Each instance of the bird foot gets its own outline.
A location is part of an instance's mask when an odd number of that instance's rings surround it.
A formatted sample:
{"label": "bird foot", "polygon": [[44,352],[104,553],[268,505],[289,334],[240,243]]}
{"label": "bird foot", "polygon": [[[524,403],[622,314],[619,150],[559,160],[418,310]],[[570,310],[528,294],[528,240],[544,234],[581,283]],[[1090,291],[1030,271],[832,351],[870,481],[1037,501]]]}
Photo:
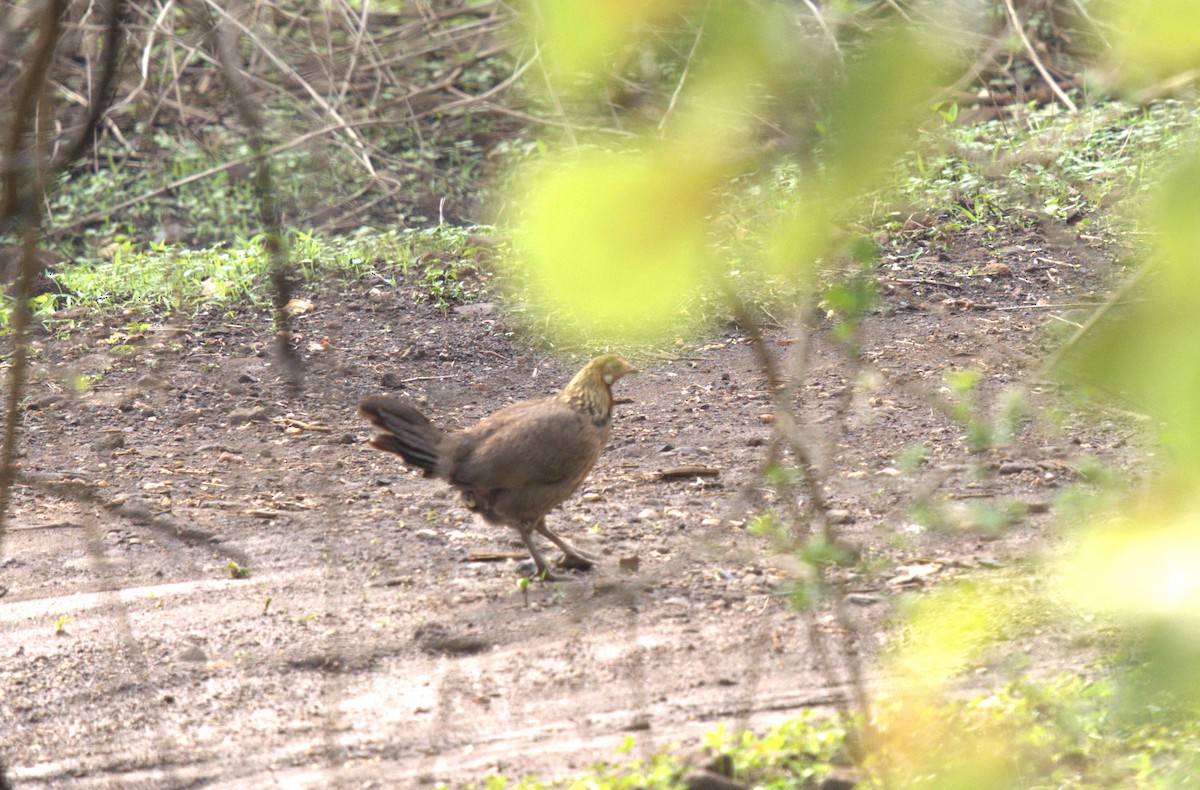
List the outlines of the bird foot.
{"label": "bird foot", "polygon": [[536,564],[533,560],[525,560],[518,563],[517,568],[519,574],[530,579],[535,581],[552,582],[571,581],[573,577],[567,576],[557,575],[549,568],[539,571]]}
{"label": "bird foot", "polygon": [[595,559],[581,553],[575,554],[564,554],[563,559],[557,564],[561,567],[568,569],[586,571],[594,568],[596,563]]}

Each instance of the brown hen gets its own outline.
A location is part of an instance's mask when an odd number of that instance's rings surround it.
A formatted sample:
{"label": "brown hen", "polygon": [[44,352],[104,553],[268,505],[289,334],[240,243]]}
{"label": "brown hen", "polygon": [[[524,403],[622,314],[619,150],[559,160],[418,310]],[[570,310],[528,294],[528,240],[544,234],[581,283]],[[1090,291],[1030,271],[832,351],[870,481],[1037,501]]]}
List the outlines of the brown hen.
{"label": "brown hen", "polygon": [[589,569],[596,559],[573,547],[545,526],[545,516],[577,490],[597,460],[610,435],[613,398],[610,386],[625,375],[638,372],[618,355],[603,355],[590,360],[557,395],[520,402],[499,410],[468,429],[452,433],[441,430],[411,404],[391,396],[373,396],[360,401],[358,413],[381,431],[369,442],[373,447],[400,455],[405,463],[460,490],[465,506],[493,524],[516,527],[533,560],[539,577],[554,578],[532,535],[540,533],[564,551],[564,566]]}

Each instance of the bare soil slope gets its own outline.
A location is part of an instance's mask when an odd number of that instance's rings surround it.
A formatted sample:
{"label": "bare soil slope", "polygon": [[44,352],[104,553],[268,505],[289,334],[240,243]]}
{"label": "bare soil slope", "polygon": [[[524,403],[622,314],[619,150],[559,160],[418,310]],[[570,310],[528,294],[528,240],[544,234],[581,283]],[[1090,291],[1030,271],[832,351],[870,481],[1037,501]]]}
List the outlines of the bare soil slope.
{"label": "bare soil slope", "polygon": [[[607,557],[602,567],[571,582],[517,589],[515,561],[524,556],[516,534],[477,524],[442,485],[407,472],[393,457],[367,449],[368,429],[353,416],[358,398],[381,390],[408,394],[445,425],[466,425],[504,404],[557,390],[583,361],[534,351],[515,340],[501,310],[477,304],[443,313],[407,295],[363,289],[359,294],[310,293],[316,309],[296,320],[308,371],[303,392],[290,392],[270,358],[272,331],[264,311],[210,309],[188,324],[165,324],[128,338],[117,320],[62,341],[41,337],[23,430],[22,480],[0,562],[0,748],[19,787],[277,787],[425,786],[480,777],[489,770],[561,774],[606,757],[632,733],[643,750],[686,739],[721,721],[755,724],[842,698],[847,689],[815,662],[804,622],[773,591],[784,577],[744,525],[772,496],[756,478],[771,431],[766,390],[745,337],[731,326],[676,357],[631,358],[645,373],[621,382],[612,443],[580,493],[550,517],[563,536]],[[891,564],[879,574],[847,576],[864,653],[876,650],[894,597],[972,568],[1002,566],[1042,542],[1046,506],[1075,473],[1071,457],[1084,451],[1121,464],[1123,435],[1074,423],[1054,436],[1035,423],[1014,447],[972,459],[958,427],[929,405],[947,370],[975,366],[986,373],[985,396],[1019,380],[1045,345],[1041,305],[1080,301],[1110,274],[1101,256],[1065,257],[1031,235],[991,257],[979,249],[952,256],[898,256],[881,267],[886,300],[864,326],[866,359],[881,372],[865,387],[848,380],[844,358],[823,330],[815,337],[802,407],[806,428],[822,451],[828,490],[846,539]],[[1032,513],[1002,532],[922,530],[908,513],[916,491],[953,503],[1020,501]],[[928,463],[912,475],[899,473],[899,457],[916,445],[927,447]],[[662,478],[660,472],[687,465],[715,467],[717,477]],[[814,626],[833,639],[846,638],[832,617],[818,612]],[[794,353],[793,336],[778,328],[769,340],[779,354]],[[1033,389],[1035,409],[1052,394]],[[972,475],[975,460],[993,473]]]}

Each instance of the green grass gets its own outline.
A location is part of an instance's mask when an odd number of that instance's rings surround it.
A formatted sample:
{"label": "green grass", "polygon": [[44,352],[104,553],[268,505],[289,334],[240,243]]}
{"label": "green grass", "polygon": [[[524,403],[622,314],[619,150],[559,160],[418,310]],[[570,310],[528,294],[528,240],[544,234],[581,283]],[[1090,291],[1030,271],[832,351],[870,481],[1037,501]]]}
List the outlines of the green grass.
{"label": "green grass", "polygon": [[[270,303],[269,263],[260,237],[240,238],[199,250],[157,243],[141,244],[120,237],[92,257],[81,257],[53,276],[65,293],[40,295],[34,302],[35,312],[48,320],[56,312],[80,306],[92,312],[145,311],[160,313],[185,312],[206,304],[240,302],[263,306]],[[330,277],[345,289],[373,283],[410,290],[414,297],[442,307],[473,300],[485,287],[475,262],[482,253],[471,235],[480,229],[442,227],[425,230],[363,232],[346,238],[296,232],[287,235],[287,258],[294,274],[306,284]]]}
{"label": "green grass", "polygon": [[1106,228],[1127,216],[1113,208],[1123,202],[1136,206],[1137,199],[1181,150],[1194,139],[1195,102],[1165,100],[1140,108],[1116,102],[1087,106],[1075,117],[1056,105],[1027,109],[1021,120],[995,120],[969,125],[948,125],[924,134],[919,147],[904,160],[889,187],[876,194],[867,214],[871,225],[887,230],[899,230],[907,219],[903,211],[890,214],[880,210],[896,203],[939,218],[933,234],[946,235],[972,226],[993,233],[1014,226],[1027,226],[1046,220],[1074,225],[1097,223]]}
{"label": "green grass", "polygon": [[[1127,226],[1125,215],[1112,213],[1111,203],[1135,198],[1191,137],[1192,103],[1164,100],[1141,109],[1113,103],[1091,107],[1075,118],[1052,107],[1026,111],[1024,120],[941,126],[926,133],[894,171],[891,182],[863,202],[854,233],[885,231],[902,237],[929,236],[935,243],[971,229],[993,240],[1046,219],[1076,225]],[[222,173],[190,184],[165,198],[137,204],[79,237],[72,264],[56,276],[68,294],[41,296],[34,307],[43,314],[75,306],[102,309],[182,310],[199,303],[243,301],[264,305],[270,299],[251,180]],[[467,232],[446,227],[423,231],[362,231],[342,238],[298,230],[288,233],[288,259],[306,282],[326,272],[346,283],[372,276],[396,286],[398,276],[419,296],[444,306],[474,298],[482,287],[463,278],[465,266],[478,251],[468,249]],[[769,253],[772,224],[792,208],[805,187],[805,175],[797,164],[781,160],[765,172],[732,180],[712,223],[710,241],[724,277],[771,321],[802,300],[812,284],[773,275],[759,264]],[[51,195],[51,226],[205,169],[220,159],[246,153],[218,130],[207,130],[200,142],[160,140],[157,165],[138,168],[111,163],[97,171],[66,176]],[[315,173],[309,160],[295,150],[272,158],[278,194],[292,215],[316,191],[342,192],[355,176],[351,164],[340,160]],[[726,317],[729,309],[715,282],[695,291],[675,345]],[[528,336],[551,346],[563,342],[546,331],[544,316],[525,315],[520,273],[509,267],[505,271],[513,318]],[[453,171],[445,176],[460,191],[479,174],[480,151],[468,139],[445,149]],[[151,240],[170,224],[187,226],[189,245]],[[904,220],[914,211],[935,217],[932,229],[904,232]],[[870,252],[850,244],[846,252],[869,269]],[[836,303],[836,282],[827,298],[817,296],[824,306]],[[555,324],[570,325],[572,315],[552,316]]]}
{"label": "green grass", "polygon": [[723,724],[703,736],[700,750],[673,744],[643,759],[627,759],[637,748],[636,738],[629,736],[612,761],[597,764],[584,774],[567,778],[512,777],[499,773],[459,786],[468,790],[662,790],[682,787],[685,776],[702,768],[714,768],[751,788],[766,790],[813,788],[832,771],[843,769],[859,777],[861,788],[1005,787],[1010,788],[1151,788],[1184,786],[1198,766],[1196,755],[1200,753],[1200,721],[1150,705],[1133,714],[1125,708],[1116,685],[1109,680],[1089,681],[1067,674],[1043,683],[1020,682],[969,699],[922,704],[915,710],[911,702],[885,701],[878,705],[875,724],[884,745],[859,768],[850,768],[851,745],[856,739],[834,718],[809,710],[761,733],[732,733]]}

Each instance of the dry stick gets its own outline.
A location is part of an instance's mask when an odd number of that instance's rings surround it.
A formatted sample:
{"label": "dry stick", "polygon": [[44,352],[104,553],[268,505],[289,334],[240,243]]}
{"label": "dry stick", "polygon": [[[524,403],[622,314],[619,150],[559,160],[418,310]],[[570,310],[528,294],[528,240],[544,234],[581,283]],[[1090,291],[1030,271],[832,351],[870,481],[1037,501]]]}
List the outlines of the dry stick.
{"label": "dry stick", "polygon": [[131,103],[144,89],[149,80],[150,62],[156,34],[174,3],[174,0],[167,0],[150,24],[139,62],[139,71],[141,78],[139,82],[121,101],[114,103],[112,110],[118,110]]}
{"label": "dry stick", "polygon": [[809,9],[827,38],[828,38],[838,58],[844,62],[844,57],[839,43],[836,36],[828,26],[821,11],[812,0],[804,0],[805,4]]}
{"label": "dry stick", "polygon": [[671,115],[689,75],[690,69],[703,36],[711,3],[705,5],[704,15],[697,30],[682,71],[664,112],[657,126],[657,131],[662,134],[668,119]]}
{"label": "dry stick", "polygon": [[426,111],[413,115],[411,120],[417,120],[431,115],[443,113],[449,110],[480,103],[505,90],[518,81],[534,62],[533,58],[516,69],[509,77],[480,94],[470,95],[463,93],[449,84],[448,88],[451,92],[462,96],[462,98],[448,102]]}
{"label": "dry stick", "polygon": [[480,102],[480,107],[501,115],[505,115],[538,125],[553,126],[569,129],[573,132],[588,132],[625,137],[633,137],[637,134],[626,130],[610,127],[593,126],[574,124],[568,121],[543,117],[505,107],[489,101]]}
{"label": "dry stick", "polygon": [[292,296],[292,281],[283,248],[279,209],[275,201],[267,146],[262,134],[263,122],[252,100],[243,74],[237,63],[238,57],[236,42],[231,31],[232,17],[222,11],[222,20],[213,23],[217,55],[237,110],[247,131],[256,166],[256,175],[254,183],[271,271],[270,278],[274,288],[274,306],[275,342],[277,358],[290,385],[295,389],[301,387],[303,367],[291,343],[290,318],[285,308]]}
{"label": "dry stick", "polygon": [[1062,360],[1108,313],[1125,302],[1130,293],[1136,288],[1153,267],[1149,265],[1145,265],[1138,269],[1093,313],[1084,324],[1077,329],[1067,341],[1054,352],[1038,370],[1035,379],[1047,379]]}
{"label": "dry stick", "polygon": [[95,128],[111,104],[116,86],[116,77],[123,50],[123,24],[126,13],[125,0],[109,0],[107,11],[108,21],[105,32],[102,67],[99,81],[89,93],[89,106],[88,115],[75,133],[75,137],[51,164],[51,171],[60,170],[83,155],[92,139]]}
{"label": "dry stick", "polygon": [[[366,36],[370,5],[369,0],[362,2],[360,18],[358,19],[356,28],[353,32],[353,41],[341,85],[337,93],[337,101],[340,103],[344,101],[350,87],[352,78],[357,68],[363,47],[364,40]],[[345,3],[339,3],[338,7],[342,14],[350,21],[347,7]]]}
{"label": "dry stick", "polygon": [[359,151],[360,158],[369,175],[377,177],[366,143],[357,132],[354,125],[348,123],[335,108],[328,103],[315,88],[260,40],[258,36],[230,14],[213,0],[205,0],[206,5],[231,24],[237,27],[275,66],[292,79],[334,120],[345,128],[352,146]]}
{"label": "dry stick", "polygon": [[3,544],[16,469],[16,454],[21,397],[27,366],[27,334],[31,316],[29,297],[36,274],[36,256],[40,223],[39,213],[44,187],[44,173],[35,161],[35,145],[27,140],[28,130],[35,122],[47,81],[47,75],[61,31],[61,21],[67,5],[66,0],[53,0],[45,5],[39,22],[36,48],[13,104],[11,131],[3,150],[3,193],[0,197],[0,230],[19,225],[21,234],[21,249],[14,304],[10,321],[14,347],[10,364],[8,388],[5,401],[5,422],[0,453],[0,548]]}
{"label": "dry stick", "polygon": [[1029,57],[1047,85],[1052,90],[1062,103],[1074,113],[1078,113],[1078,108],[1057,83],[1041,60],[1031,42],[1024,31],[1022,23],[1018,16],[1014,6],[1012,0],[1004,0],[1005,7],[1014,29],[1021,40]]}
{"label": "dry stick", "polygon": [[[251,154],[182,178],[168,184],[119,203],[105,211],[92,214],[68,224],[56,228],[54,232],[59,234],[98,222],[113,214],[181,187],[226,171],[248,162],[254,161],[257,155]],[[339,124],[320,128],[307,132],[288,142],[276,145],[263,152],[263,156],[270,157],[299,146],[311,139],[345,129],[348,124]],[[372,120],[358,122],[352,125],[356,126],[385,125],[395,125],[395,120]]]}
{"label": "dry stick", "polygon": [[[791,388],[781,375],[779,363],[768,348],[761,330],[743,301],[731,285],[725,283],[724,288],[733,310],[734,318],[746,333],[767,379],[769,389],[774,406],[776,435],[788,446],[799,463],[812,510],[818,519],[823,539],[830,546],[837,540],[828,515],[828,504],[823,493],[811,450],[801,437],[791,405],[794,401]],[[836,621],[846,634],[847,646],[841,653],[855,705],[862,717],[867,750],[874,749],[878,741],[871,715],[871,707],[857,650],[858,631],[848,612],[843,586],[823,573],[822,579],[832,588]],[[829,649],[817,625],[814,612],[809,612],[809,640],[825,671],[827,681],[833,688],[844,682],[834,670]],[[851,710],[839,704],[839,711],[848,728],[852,723]],[[858,365],[862,361],[855,355]]]}

